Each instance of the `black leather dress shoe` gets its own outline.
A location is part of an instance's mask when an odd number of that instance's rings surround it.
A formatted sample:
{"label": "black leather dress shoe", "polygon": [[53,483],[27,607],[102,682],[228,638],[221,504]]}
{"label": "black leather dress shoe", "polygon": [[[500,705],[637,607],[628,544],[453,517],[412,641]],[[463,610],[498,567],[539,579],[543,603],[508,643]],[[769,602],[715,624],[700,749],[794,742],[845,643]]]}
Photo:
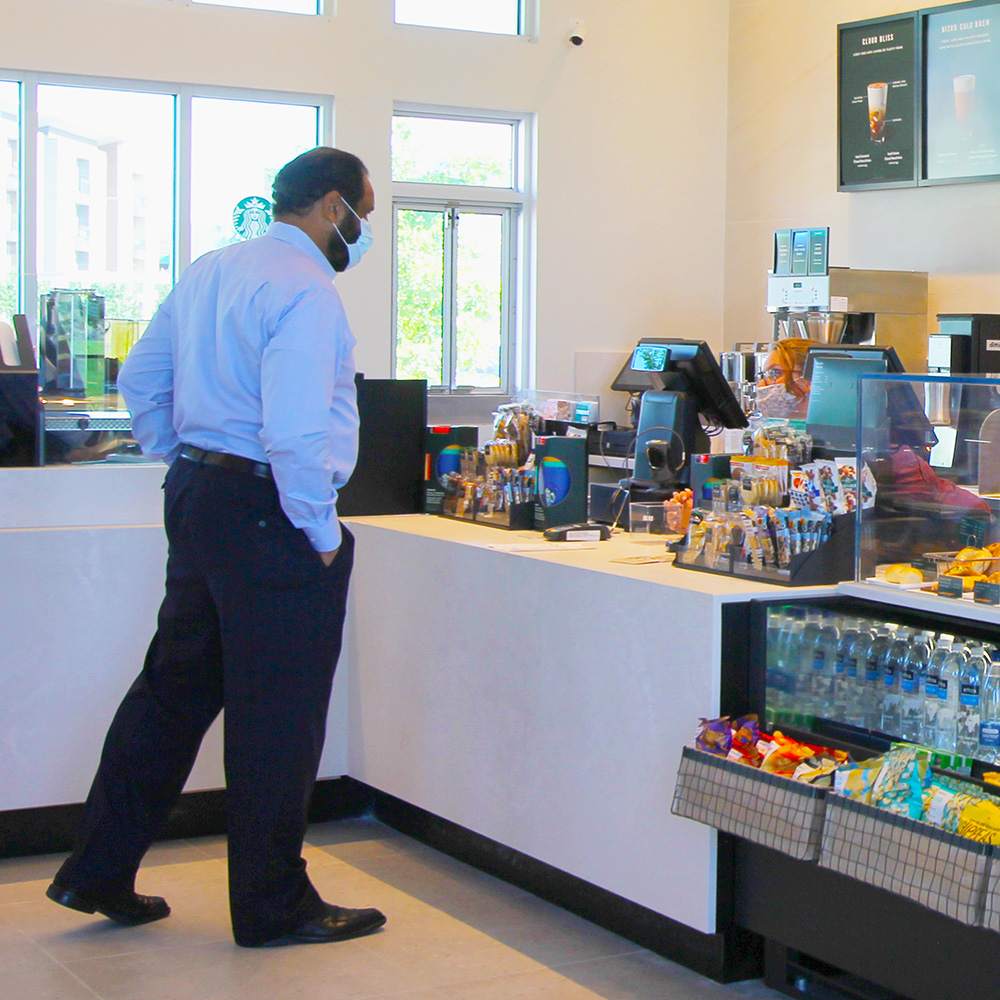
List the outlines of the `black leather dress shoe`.
{"label": "black leather dress shoe", "polygon": [[120,892],[107,895],[77,892],[53,882],[46,891],[46,895],[50,900],[77,911],[90,914],[97,912],[117,923],[127,926],[136,926],[164,918],[170,914],[170,909],[164,898],[144,895],[133,892]]}
{"label": "black leather dress shoe", "polygon": [[284,936],[265,943],[263,947],[268,947],[299,943],[321,943],[344,940],[370,933],[385,924],[387,917],[375,908],[351,909],[324,903],[325,910],[320,914],[305,922]]}

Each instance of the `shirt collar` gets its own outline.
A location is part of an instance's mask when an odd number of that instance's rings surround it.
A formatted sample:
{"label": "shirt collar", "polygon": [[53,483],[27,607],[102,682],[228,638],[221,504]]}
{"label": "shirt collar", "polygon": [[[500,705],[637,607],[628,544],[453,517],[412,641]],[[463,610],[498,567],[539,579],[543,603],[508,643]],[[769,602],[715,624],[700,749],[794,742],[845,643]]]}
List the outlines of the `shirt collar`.
{"label": "shirt collar", "polygon": [[301,229],[296,226],[278,221],[271,221],[265,236],[291,244],[301,250],[329,274],[331,278],[335,278],[337,273],[323,253],[310,237]]}

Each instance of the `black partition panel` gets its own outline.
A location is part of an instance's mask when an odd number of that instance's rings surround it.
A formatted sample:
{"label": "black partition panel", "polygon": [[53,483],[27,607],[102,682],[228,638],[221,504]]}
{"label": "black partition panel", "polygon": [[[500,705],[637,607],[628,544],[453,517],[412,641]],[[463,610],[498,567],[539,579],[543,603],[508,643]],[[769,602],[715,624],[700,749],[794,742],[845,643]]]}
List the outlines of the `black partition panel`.
{"label": "black partition panel", "polygon": [[349,483],[340,491],[337,508],[340,516],[354,516],[419,513],[423,511],[423,490],[425,439],[427,417],[426,380],[365,379],[360,373],[357,377],[358,405],[360,417],[359,453],[357,465]]}

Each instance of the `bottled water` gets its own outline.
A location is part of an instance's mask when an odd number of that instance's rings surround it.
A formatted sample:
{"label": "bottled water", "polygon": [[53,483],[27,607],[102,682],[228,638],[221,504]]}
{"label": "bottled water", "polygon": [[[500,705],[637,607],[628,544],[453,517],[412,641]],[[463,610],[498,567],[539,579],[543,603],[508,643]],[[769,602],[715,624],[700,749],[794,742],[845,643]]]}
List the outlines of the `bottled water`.
{"label": "bottled water", "polygon": [[845,617],[840,634],[835,661],[833,706],[830,716],[834,721],[847,722],[848,708],[856,675],[856,660],[854,678],[850,675],[848,669],[849,653],[854,642],[860,634],[860,623],[855,619]]}
{"label": "bottled water", "polygon": [[795,717],[792,721],[808,724],[812,721],[806,717],[813,715],[814,696],[812,672],[816,645],[822,629],[822,617],[819,611],[807,610],[802,630],[797,663],[797,684],[794,708]]}
{"label": "bottled water", "polygon": [[975,756],[986,763],[997,764],[1000,760],[1000,654],[994,652],[983,682],[980,698],[980,718],[979,743]]}
{"label": "bottled water", "polygon": [[939,749],[952,753],[956,753],[957,729],[961,682],[968,656],[967,648],[963,642],[958,641],[953,644],[952,650],[944,660],[938,680],[938,707],[935,744]]}
{"label": "bottled water", "polygon": [[[769,698],[767,706],[767,716],[771,722],[785,722],[789,720],[797,697],[798,662],[805,612],[802,607],[795,607],[787,610],[781,619],[775,645],[772,672],[769,662],[768,675]],[[769,645],[768,653],[769,659],[771,651]]]}
{"label": "bottled water", "polygon": [[838,617],[828,612],[821,615],[819,631],[813,643],[812,665],[809,689],[808,714],[818,717],[829,717],[833,710],[835,671],[836,659],[839,641]]}
{"label": "bottled water", "polygon": [[882,674],[882,706],[881,731],[889,735],[901,736],[901,694],[900,681],[910,650],[912,630],[901,626],[897,631],[889,652],[885,659]]}
{"label": "bottled water", "polygon": [[769,610],[767,615],[766,636],[766,712],[765,719],[768,724],[773,724],[777,719],[777,713],[784,707],[783,702],[785,691],[779,667],[779,654],[784,632],[790,627],[791,616],[787,608]]}
{"label": "bottled water", "polygon": [[915,638],[911,646],[900,676],[900,708],[901,722],[900,733],[903,739],[918,744],[923,740],[924,707],[928,670],[932,655],[933,632],[920,632]]}
{"label": "bottled water", "polygon": [[975,755],[979,744],[980,711],[981,689],[990,663],[981,644],[975,644],[970,647],[969,655],[961,678],[959,704],[957,721],[956,746],[957,752],[961,755],[970,757]]}
{"label": "bottled water", "polygon": [[882,718],[882,673],[884,662],[890,651],[894,637],[893,633],[896,626],[881,624],[878,628],[875,636],[867,651],[864,693],[864,727],[874,731],[880,729]]}
{"label": "bottled water", "polygon": [[864,727],[865,723],[866,689],[866,670],[868,653],[875,636],[875,626],[870,622],[862,620],[858,624],[858,633],[851,641],[846,653],[847,696],[843,721],[853,726]]}
{"label": "bottled water", "polygon": [[941,669],[946,658],[951,653],[954,636],[941,634],[933,650],[928,668],[925,688],[924,715],[921,741],[924,745],[935,746],[937,738],[937,717],[940,704],[939,697],[939,681]]}

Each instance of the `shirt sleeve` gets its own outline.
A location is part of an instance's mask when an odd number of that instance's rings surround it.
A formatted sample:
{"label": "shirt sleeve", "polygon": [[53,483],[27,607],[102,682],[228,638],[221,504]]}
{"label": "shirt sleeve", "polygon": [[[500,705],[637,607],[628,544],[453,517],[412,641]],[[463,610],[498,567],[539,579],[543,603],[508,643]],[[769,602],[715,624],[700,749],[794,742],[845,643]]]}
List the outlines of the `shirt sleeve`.
{"label": "shirt sleeve", "polygon": [[354,381],[353,339],[338,297],[331,287],[329,293],[313,290],[303,293],[282,314],[264,350],[261,363],[262,428],[261,441],[270,462],[283,509],[292,524],[303,530],[314,549],[328,552],[340,546],[341,530],[336,511],[337,490],[348,481],[357,459],[358,419]]}
{"label": "shirt sleeve", "polygon": [[173,424],[174,378],[171,332],[172,322],[169,296],[157,311],[143,335],[130,351],[119,373],[118,386],[131,416],[132,435],[140,445],[145,455],[170,462],[176,457],[181,444]]}

